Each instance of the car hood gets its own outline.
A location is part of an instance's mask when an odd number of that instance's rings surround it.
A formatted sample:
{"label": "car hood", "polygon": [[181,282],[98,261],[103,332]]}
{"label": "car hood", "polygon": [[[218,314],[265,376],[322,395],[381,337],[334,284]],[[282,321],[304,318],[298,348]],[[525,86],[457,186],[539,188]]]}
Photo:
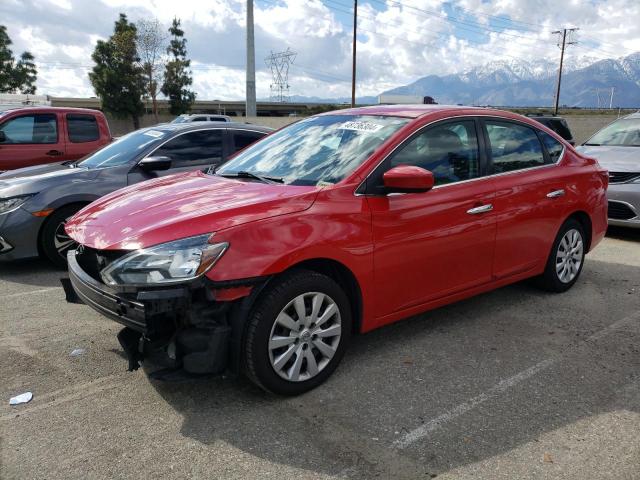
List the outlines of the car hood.
{"label": "car hood", "polygon": [[70,167],[66,162],[41,165],[12,170],[0,174],[0,197],[6,197],[16,195],[36,193],[41,191],[51,185],[69,181],[80,181],[92,178],[96,175],[96,171],[91,171],[84,168]]}
{"label": "car hood", "polygon": [[608,146],[592,146],[584,145],[576,148],[582,154],[597,159],[600,165],[610,171],[615,172],[640,172],[640,147]]}
{"label": "car hood", "polygon": [[274,185],[219,177],[197,172],[174,175],[145,182],[119,190],[94,202],[79,212],[67,222],[66,230],[72,238],[83,245],[98,249],[119,250],[129,250],[146,247],[178,239],[217,231],[242,224],[275,216],[303,211],[310,207],[317,196],[318,188],[306,186]]}

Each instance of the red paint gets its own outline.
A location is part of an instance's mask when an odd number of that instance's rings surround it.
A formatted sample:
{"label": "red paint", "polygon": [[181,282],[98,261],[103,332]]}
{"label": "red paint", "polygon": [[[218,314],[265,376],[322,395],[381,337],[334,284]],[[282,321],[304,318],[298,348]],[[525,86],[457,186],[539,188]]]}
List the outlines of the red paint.
{"label": "red paint", "polygon": [[[42,164],[77,160],[91,153],[110,142],[112,138],[105,116],[101,111],[80,108],[54,107],[25,107],[6,111],[0,118],[0,129],[8,122],[19,117],[37,114],[44,114],[55,115],[57,135],[47,143],[0,143],[0,171],[15,169]],[[87,115],[93,117],[97,123],[99,136],[97,140],[85,142],[73,142],[69,136],[67,117],[69,115]]]}
{"label": "red paint", "polygon": [[434,177],[431,172],[415,166],[401,165],[392,168],[383,174],[383,182],[385,187],[390,191],[403,192],[412,191],[417,192],[419,191],[424,192],[430,190],[434,185]]}
{"label": "red paint", "polygon": [[[362,331],[366,331],[414,314],[542,273],[558,228],[571,215],[582,211],[591,221],[591,249],[602,239],[606,230],[606,173],[597,163],[582,156],[550,130],[522,116],[495,110],[430,106],[352,109],[340,113],[399,115],[414,119],[386,142],[352,174],[336,185],[319,187],[272,185],[226,179],[195,173],[167,177],[122,189],[86,207],[68,222],[67,230],[75,240],[97,249],[133,249],[214,231],[213,241],[229,241],[230,248],[206,276],[217,282],[277,274],[306,260],[326,259],[341,264],[354,274],[362,297]],[[355,194],[361,183],[387,154],[418,129],[435,121],[458,116],[489,116],[516,120],[548,133],[566,145],[561,163],[523,171],[483,177],[469,181],[436,187],[427,192],[385,196]],[[467,210],[491,203],[494,209],[479,215],[468,215]],[[567,193],[559,200],[551,200],[545,195],[561,187]],[[417,177],[403,167],[405,177]]]}

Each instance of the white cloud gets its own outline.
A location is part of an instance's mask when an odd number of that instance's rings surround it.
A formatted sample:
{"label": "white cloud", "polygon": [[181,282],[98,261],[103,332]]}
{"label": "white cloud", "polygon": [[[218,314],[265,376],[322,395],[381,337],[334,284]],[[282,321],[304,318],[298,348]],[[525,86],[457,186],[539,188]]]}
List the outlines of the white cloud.
{"label": "white cloud", "polygon": [[[534,2],[518,0],[362,0],[359,7],[358,66],[358,95],[372,95],[427,75],[457,72],[495,60],[546,59],[555,62],[559,53],[551,31],[566,26],[580,26],[579,44],[567,50],[567,61],[577,63],[585,56],[599,58],[622,56],[640,50],[640,3],[636,0],[597,0],[593,2],[544,0]],[[1,0],[0,16],[14,42],[14,53],[29,49],[36,57],[39,69],[38,90],[46,94],[89,96],[93,94],[86,74],[92,63],[90,56],[96,41],[109,35],[119,12],[125,12],[133,22],[141,18],[156,17],[167,26],[175,16],[181,18],[193,64],[194,87],[200,99],[239,99],[244,97],[245,31],[245,0],[92,0]],[[292,94],[324,97],[349,96],[351,68],[351,0],[255,0],[257,87],[259,97],[268,97],[271,78],[263,59],[271,51],[281,51],[289,47],[299,53],[288,77]]]}

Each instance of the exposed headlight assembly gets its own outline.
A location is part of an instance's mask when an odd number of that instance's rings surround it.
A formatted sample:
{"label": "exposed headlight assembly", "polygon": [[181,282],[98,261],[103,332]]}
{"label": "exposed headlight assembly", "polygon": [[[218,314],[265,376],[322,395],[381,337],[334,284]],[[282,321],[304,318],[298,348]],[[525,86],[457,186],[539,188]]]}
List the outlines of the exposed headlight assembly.
{"label": "exposed headlight assembly", "polygon": [[108,285],[152,286],[179,283],[196,279],[208,271],[219,259],[230,245],[226,242],[216,243],[209,243],[211,233],[160,244],[152,247],[134,251],[117,260],[101,271],[101,276],[104,282]]}
{"label": "exposed headlight assembly", "polygon": [[22,195],[6,198],[0,198],[0,214],[7,213],[16,209],[23,205],[27,200],[33,196],[33,194],[29,194],[27,195]]}

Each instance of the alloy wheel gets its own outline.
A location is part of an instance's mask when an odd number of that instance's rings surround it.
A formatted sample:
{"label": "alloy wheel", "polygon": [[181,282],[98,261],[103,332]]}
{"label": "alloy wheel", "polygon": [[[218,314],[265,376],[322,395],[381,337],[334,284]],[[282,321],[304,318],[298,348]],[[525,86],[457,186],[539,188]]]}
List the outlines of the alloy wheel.
{"label": "alloy wheel", "polygon": [[341,339],[341,318],[340,311],[335,301],[327,295],[319,292],[308,292],[297,296],[286,305],[277,316],[271,330],[268,347],[271,366],[278,375],[288,381],[299,382],[313,378],[327,366],[336,353]]}
{"label": "alloy wheel", "polygon": [[66,259],[66,255],[68,251],[72,249],[77,243],[69,237],[65,230],[66,220],[67,222],[68,218],[64,221],[59,223],[55,230],[54,237],[54,246],[57,252],[62,258]]}
{"label": "alloy wheel", "polygon": [[576,229],[570,229],[565,234],[559,244],[556,255],[556,272],[560,281],[564,283],[569,283],[575,279],[579,272],[583,259],[583,241],[581,233]]}

